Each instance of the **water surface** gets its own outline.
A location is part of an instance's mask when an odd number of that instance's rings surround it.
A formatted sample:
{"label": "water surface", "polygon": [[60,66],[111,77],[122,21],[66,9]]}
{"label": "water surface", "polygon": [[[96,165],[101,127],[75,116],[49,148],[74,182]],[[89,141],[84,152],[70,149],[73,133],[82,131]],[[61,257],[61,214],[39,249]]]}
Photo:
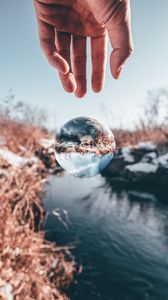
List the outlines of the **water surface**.
{"label": "water surface", "polygon": [[[48,239],[55,241],[62,245],[69,244],[75,244],[75,248],[72,252],[76,258],[77,262],[83,266],[83,272],[76,279],[73,285],[69,288],[68,293],[73,300],[94,300],[98,299],[105,300],[168,300],[168,202],[165,196],[160,196],[142,191],[138,192],[132,189],[125,190],[113,188],[113,185],[106,182],[105,178],[99,176],[89,179],[81,179],[66,175],[61,177],[51,177],[44,200],[45,206],[49,214],[45,227]],[[64,223],[61,223],[53,212],[57,207]],[[69,221],[66,216],[67,212]]]}

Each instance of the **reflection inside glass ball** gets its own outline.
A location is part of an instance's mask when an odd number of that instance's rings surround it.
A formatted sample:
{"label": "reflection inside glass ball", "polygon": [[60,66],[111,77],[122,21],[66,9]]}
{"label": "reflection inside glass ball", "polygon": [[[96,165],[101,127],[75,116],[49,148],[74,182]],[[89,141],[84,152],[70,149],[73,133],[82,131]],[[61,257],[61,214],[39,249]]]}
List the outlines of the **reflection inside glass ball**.
{"label": "reflection inside glass ball", "polygon": [[71,174],[75,176],[82,177],[91,177],[96,175],[103,171],[110,163],[114,156],[115,148],[116,147],[114,137],[112,131],[103,124],[99,122],[93,118],[85,117],[79,117],[73,119],[69,121],[62,127],[60,131],[56,136],[56,142],[55,146],[56,154],[56,159],[59,165],[66,171]]}

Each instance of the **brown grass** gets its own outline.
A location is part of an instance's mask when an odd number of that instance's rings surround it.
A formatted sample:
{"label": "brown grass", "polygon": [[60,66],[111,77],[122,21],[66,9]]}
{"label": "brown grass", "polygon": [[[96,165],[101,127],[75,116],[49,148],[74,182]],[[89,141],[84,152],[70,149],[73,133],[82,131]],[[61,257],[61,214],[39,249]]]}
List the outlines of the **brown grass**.
{"label": "brown grass", "polygon": [[45,241],[43,232],[40,231],[35,233],[34,231],[30,229],[29,224],[17,220],[17,216],[11,210],[11,206],[6,202],[1,203],[0,218],[0,251],[1,255],[0,266],[0,286],[3,286],[6,282],[10,283],[13,288],[14,299],[19,300],[40,299],[68,299],[60,292],[60,288],[64,286],[72,280],[72,276],[74,269],[74,267],[72,263],[65,260],[65,255],[62,253],[64,249],[55,246],[55,245]]}
{"label": "brown grass", "polygon": [[117,147],[119,148],[123,146],[135,145],[141,142],[150,141],[158,143],[166,142],[168,139],[168,130],[166,130],[155,128],[157,129],[149,128],[140,128],[142,129],[137,129],[133,131],[129,130],[125,130],[117,129],[113,130],[114,135],[116,140]]}
{"label": "brown grass", "polygon": [[[41,199],[44,187],[44,183],[48,174],[45,166],[42,161],[32,166],[26,166],[20,169],[17,169],[11,166],[5,161],[0,158],[0,168],[2,168],[7,172],[7,176],[0,176],[0,289],[7,283],[12,286],[14,298],[16,300],[26,300],[35,299],[39,300],[48,299],[67,299],[66,295],[62,292],[62,288],[69,284],[73,280],[73,276],[75,269],[75,265],[73,261],[68,259],[70,250],[66,247],[62,248],[45,240],[44,233],[39,229],[35,231],[35,223],[40,225],[43,221],[44,217],[44,211]],[[39,147],[38,142],[40,138],[49,137],[48,133],[38,128],[33,128],[7,120],[0,120],[1,135],[5,137],[7,143],[4,147],[18,154],[22,154],[25,156],[32,156]],[[0,290],[0,299],[5,299],[3,294]],[[23,151],[23,146],[27,149]]]}
{"label": "brown grass", "polygon": [[1,135],[5,138],[8,149],[18,154],[23,154],[24,150],[23,150],[25,147],[26,155],[32,155],[37,147],[39,147],[38,141],[42,138],[46,138],[50,136],[48,132],[44,129],[37,127],[24,124],[20,123],[7,119],[2,119],[1,117],[0,122],[0,135]]}

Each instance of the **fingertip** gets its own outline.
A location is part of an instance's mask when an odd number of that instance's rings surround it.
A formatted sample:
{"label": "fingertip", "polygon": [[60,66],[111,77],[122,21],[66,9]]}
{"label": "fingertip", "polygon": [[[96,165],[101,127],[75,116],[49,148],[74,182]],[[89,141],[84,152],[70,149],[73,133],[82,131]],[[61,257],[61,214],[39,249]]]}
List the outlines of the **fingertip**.
{"label": "fingertip", "polygon": [[76,91],[77,87],[77,85],[74,77],[72,73],[69,73],[64,75],[60,73],[58,74],[60,74],[60,78],[65,91],[69,93],[74,93]]}
{"label": "fingertip", "polygon": [[102,91],[103,87],[99,86],[96,86],[92,87],[92,90],[96,93],[98,93]]}
{"label": "fingertip", "polygon": [[67,62],[60,54],[56,53],[53,54],[55,55],[53,55],[55,59],[56,65],[56,69],[57,67],[60,73],[61,71],[61,74],[65,75],[69,72],[70,68]]}
{"label": "fingertip", "polygon": [[82,98],[86,95],[87,91],[87,83],[85,75],[76,75],[75,80],[76,78],[77,87],[75,92],[75,96],[78,98]]}
{"label": "fingertip", "polygon": [[114,79],[118,80],[120,78],[124,65],[120,66],[116,71],[111,70],[112,76],[113,74]]}
{"label": "fingertip", "polygon": [[114,78],[114,79],[118,80],[121,75],[124,65],[125,61],[126,63],[126,58],[121,55],[122,54],[118,51],[113,51],[110,57],[110,65],[111,73]]}
{"label": "fingertip", "polygon": [[73,74],[71,73],[68,74],[67,87],[67,92],[72,93],[74,93],[76,91],[77,87],[77,85]]}
{"label": "fingertip", "polygon": [[86,91],[77,91],[76,89],[75,94],[75,96],[80,99],[85,97],[86,95]]}
{"label": "fingertip", "polygon": [[106,79],[102,78],[105,76],[101,76],[99,79],[98,76],[94,77],[96,76],[92,76],[92,90],[96,93],[98,93],[102,91],[104,87],[104,80]]}
{"label": "fingertip", "polygon": [[66,88],[65,91],[69,93],[74,93],[75,91],[75,87],[72,85],[68,85],[70,86]]}
{"label": "fingertip", "polygon": [[93,89],[94,93],[99,93],[103,90],[101,89],[96,89],[98,90],[94,89],[94,91]]}

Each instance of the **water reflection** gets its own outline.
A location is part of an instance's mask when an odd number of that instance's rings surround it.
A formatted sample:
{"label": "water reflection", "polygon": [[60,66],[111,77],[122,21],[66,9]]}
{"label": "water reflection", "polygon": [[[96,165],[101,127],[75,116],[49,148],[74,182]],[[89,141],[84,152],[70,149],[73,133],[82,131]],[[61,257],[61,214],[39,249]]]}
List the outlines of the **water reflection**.
{"label": "water reflection", "polygon": [[[77,278],[77,282],[69,289],[69,293],[73,299],[88,300],[96,299],[115,300],[136,300],[154,299],[161,300],[166,299],[168,292],[168,241],[167,237],[168,229],[168,206],[162,198],[155,194],[147,193],[142,190],[138,191],[131,189],[118,188],[100,176],[91,180],[75,178],[70,176],[66,176],[61,178],[53,177],[48,188],[45,200],[46,207],[51,214],[45,226],[46,229],[50,229],[48,236],[51,240],[56,240],[62,243],[76,242],[76,246],[74,253],[79,263],[82,263],[84,270],[82,274]],[[70,223],[68,230],[52,215],[52,210],[57,207],[68,212]]]}

